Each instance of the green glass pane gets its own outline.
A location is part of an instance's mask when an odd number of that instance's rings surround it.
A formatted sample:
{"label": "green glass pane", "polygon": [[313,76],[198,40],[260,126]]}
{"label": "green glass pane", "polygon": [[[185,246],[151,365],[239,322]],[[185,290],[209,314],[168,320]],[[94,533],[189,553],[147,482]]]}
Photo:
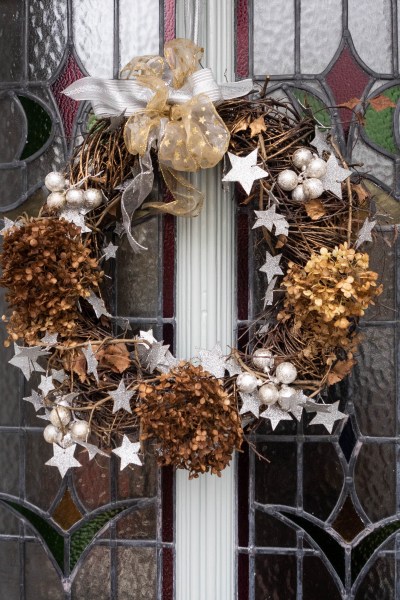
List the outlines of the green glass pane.
{"label": "green glass pane", "polygon": [[391,535],[400,529],[400,521],[395,521],[395,522],[382,526],[375,530],[361,541],[352,552],[351,566],[352,570],[352,577],[354,581],[364,565],[372,555],[377,548]]}
{"label": "green glass pane", "polygon": [[293,95],[304,109],[309,109],[314,117],[319,123],[325,127],[331,127],[331,118],[329,112],[324,103],[320,99],[306,91],[299,89],[294,88],[292,91]]}
{"label": "green glass pane", "polygon": [[[364,129],[369,139],[392,154],[397,155],[398,151],[394,135],[394,115],[395,107],[391,106],[378,110],[372,105],[368,104],[365,114],[365,124]],[[387,97],[393,104],[397,104],[400,98],[400,86],[395,86],[386,90],[377,97]]]}
{"label": "green glass pane", "polygon": [[27,139],[20,158],[21,160],[25,160],[37,152],[46,142],[49,138],[52,127],[51,119],[49,115],[41,105],[30,98],[23,96],[18,96],[27,118],[28,126]]}

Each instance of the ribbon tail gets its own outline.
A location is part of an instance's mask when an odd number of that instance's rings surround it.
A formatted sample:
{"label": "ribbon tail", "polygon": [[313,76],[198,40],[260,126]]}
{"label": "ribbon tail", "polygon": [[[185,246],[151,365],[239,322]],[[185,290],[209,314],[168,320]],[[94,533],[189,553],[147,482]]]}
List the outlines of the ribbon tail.
{"label": "ribbon tail", "polygon": [[204,194],[199,190],[185,177],[179,172],[164,165],[160,164],[161,171],[165,182],[174,199],[173,201],[167,203],[159,202],[149,202],[144,204],[142,208],[151,208],[161,212],[170,214],[181,217],[194,217],[199,215],[202,209],[204,201]]}
{"label": "ribbon tail", "polygon": [[225,84],[220,85],[220,89],[224,100],[228,100],[238,98],[247,95],[252,91],[253,87],[253,79],[247,79]]}

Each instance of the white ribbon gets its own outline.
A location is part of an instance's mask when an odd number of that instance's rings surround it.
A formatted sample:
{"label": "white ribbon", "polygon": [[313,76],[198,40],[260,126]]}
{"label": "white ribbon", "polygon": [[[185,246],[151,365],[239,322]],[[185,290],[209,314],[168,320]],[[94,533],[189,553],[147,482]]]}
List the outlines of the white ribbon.
{"label": "white ribbon", "polygon": [[[63,91],[65,95],[77,101],[87,100],[91,102],[95,115],[101,117],[108,117],[120,115],[124,112],[128,116],[145,109],[149,101],[154,96],[154,92],[133,80],[106,80],[97,78],[85,77],[75,82]],[[242,97],[250,93],[253,87],[253,81],[248,79],[221,85],[217,84],[210,69],[206,68],[198,71],[189,76],[186,84],[181,89],[175,89],[165,83],[169,90],[168,100],[169,104],[182,104],[199,94],[205,94],[215,103],[225,100]]]}

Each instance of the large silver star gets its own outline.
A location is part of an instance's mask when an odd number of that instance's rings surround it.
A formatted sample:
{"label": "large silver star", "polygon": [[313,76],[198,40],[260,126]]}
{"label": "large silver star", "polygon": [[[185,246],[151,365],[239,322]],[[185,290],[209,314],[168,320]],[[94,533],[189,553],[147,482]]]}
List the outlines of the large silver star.
{"label": "large silver star", "polygon": [[272,232],[273,227],[275,227],[275,235],[277,236],[282,234],[288,237],[289,224],[283,216],[276,212],[276,206],[274,203],[270,208],[265,211],[254,211],[257,218],[256,222],[252,228],[254,229],[261,226],[265,227],[268,231]]}
{"label": "large silver star", "polygon": [[52,346],[57,344],[58,338],[58,333],[52,334],[50,334],[46,332],[45,336],[39,340],[44,344],[46,344],[46,346]]}
{"label": "large silver star", "polygon": [[147,353],[146,359],[146,363],[145,367],[151,374],[157,368],[168,365],[166,357],[169,347],[169,345],[165,345],[161,342],[154,342],[151,347]]}
{"label": "large silver star", "polygon": [[106,261],[112,258],[115,259],[116,257],[116,253],[119,248],[118,246],[114,245],[110,242],[103,250],[103,259],[104,257]]}
{"label": "large silver star", "polygon": [[85,221],[85,216],[91,209],[82,208],[76,209],[68,208],[68,207],[60,212],[59,217],[64,219],[74,224],[81,229],[81,233],[91,233],[91,229],[86,226]]}
{"label": "large silver star", "polygon": [[132,443],[126,435],[124,435],[123,440],[121,446],[117,448],[112,450],[112,452],[119,456],[121,461],[120,466],[121,472],[128,464],[135,464],[141,466],[142,463],[137,453],[140,451],[140,442]]}
{"label": "large silver star", "polygon": [[219,379],[224,377],[225,371],[227,368],[225,358],[222,352],[221,346],[217,343],[211,351],[205,350],[200,350],[199,353],[200,362],[203,369]]}
{"label": "large silver star", "polygon": [[363,243],[368,241],[372,241],[372,237],[371,233],[376,224],[376,220],[369,221],[369,220],[370,219],[366,218],[358,234],[357,239],[355,246],[356,249]]}
{"label": "large silver star", "polygon": [[267,288],[266,293],[264,297],[264,309],[268,306],[272,305],[273,303],[273,295],[276,283],[277,278],[275,277],[274,277],[269,284]]}
{"label": "large silver star", "polygon": [[333,428],[336,421],[343,419],[349,416],[343,413],[338,410],[339,400],[333,404],[326,406],[329,406],[328,412],[317,412],[316,416],[313,419],[308,425],[314,425],[321,424],[326,428],[329,433],[332,433]]}
{"label": "large silver star", "polygon": [[64,382],[66,378],[66,374],[64,370],[62,369],[58,370],[54,369],[51,369],[51,376],[53,380],[59,382],[59,383],[63,383]]}
{"label": "large silver star", "polygon": [[341,183],[347,179],[351,175],[351,171],[347,169],[342,168],[339,164],[334,154],[331,154],[329,158],[326,162],[327,168],[325,175],[321,179],[324,189],[330,191],[334,194],[340,199],[342,199],[342,192]]}
{"label": "large silver star", "polygon": [[41,382],[38,386],[38,387],[43,393],[44,397],[46,397],[49,393],[51,391],[55,389],[55,387],[53,384],[52,377],[50,376],[41,376]]}
{"label": "large silver star", "polygon": [[131,414],[132,412],[130,404],[130,399],[134,396],[134,391],[128,391],[125,386],[124,380],[121,378],[118,388],[115,390],[108,393],[114,399],[113,413],[117,412],[118,410],[123,409]]}
{"label": "large silver star", "polygon": [[105,306],[104,301],[91,291],[90,295],[87,299],[87,300],[91,305],[95,313],[97,318],[99,318],[103,315],[108,316],[106,317],[111,317],[110,313],[107,310]]}
{"label": "large silver star", "polygon": [[240,414],[243,414],[247,412],[251,412],[255,417],[259,418],[259,411],[260,405],[259,400],[258,391],[252,393],[248,393],[238,392],[243,402],[243,404],[240,410]]}
{"label": "large silver star", "polygon": [[45,372],[43,368],[37,363],[38,358],[46,356],[50,353],[38,346],[26,347],[21,347],[14,343],[15,356],[10,359],[9,363],[21,369],[26,379],[29,380],[33,372]]}
{"label": "large silver star", "polygon": [[75,468],[83,466],[74,458],[74,453],[76,448],[76,444],[74,444],[65,449],[56,444],[53,444],[53,448],[54,456],[44,464],[51,466],[57,467],[59,471],[62,478],[64,477],[67,472],[70,468]]}
{"label": "large silver star", "polygon": [[28,397],[24,397],[23,400],[31,403],[34,407],[36,412],[44,407],[43,396],[39,394],[34,390],[32,390],[32,395]]}
{"label": "large silver star", "polygon": [[86,359],[87,365],[87,374],[93,374],[97,382],[99,382],[99,378],[97,370],[98,364],[98,360],[97,360],[92,348],[91,343],[89,343],[87,347],[82,350],[83,353]]}
{"label": "large silver star", "polygon": [[267,409],[260,414],[260,416],[268,420],[269,418],[271,425],[273,431],[281,421],[288,421],[288,420],[292,421],[292,417],[285,411],[280,408],[276,405],[270,405]]}
{"label": "large silver star", "polygon": [[268,177],[268,173],[259,167],[257,165],[257,161],[258,147],[245,157],[240,157],[228,152],[228,154],[232,168],[221,181],[226,182],[239,182],[247,194],[248,196],[250,194],[254,181],[259,179]]}
{"label": "large silver star", "polygon": [[315,135],[314,139],[309,143],[316,148],[319,156],[322,157],[324,150],[332,154],[332,147],[328,144],[327,139],[327,133],[323,133],[316,125],[315,130]]}
{"label": "large silver star", "polygon": [[266,261],[264,265],[259,269],[261,272],[265,272],[267,276],[267,281],[270,282],[275,275],[283,275],[283,272],[279,265],[282,254],[277,255],[273,256],[266,250]]}

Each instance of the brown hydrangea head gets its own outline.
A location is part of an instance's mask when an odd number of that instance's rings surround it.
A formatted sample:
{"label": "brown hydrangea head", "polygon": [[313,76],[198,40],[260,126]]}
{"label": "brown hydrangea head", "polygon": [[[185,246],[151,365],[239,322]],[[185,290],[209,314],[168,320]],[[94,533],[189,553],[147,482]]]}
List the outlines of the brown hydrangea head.
{"label": "brown hydrangea head", "polygon": [[240,448],[243,434],[239,417],[235,403],[222,386],[221,382],[200,367],[187,363],[182,363],[169,373],[161,376],[155,385],[144,383],[139,388],[140,406],[135,410],[141,419],[141,440],[154,439],[156,443],[160,465],[171,465],[189,470],[189,478],[197,477],[202,473],[209,472],[219,475],[231,460],[233,451]]}
{"label": "brown hydrangea head", "polygon": [[82,242],[79,228],[66,220],[54,218],[38,218],[25,221],[21,227],[13,227],[4,234],[3,250],[0,260],[2,270],[1,285],[7,288],[6,299],[13,311],[7,325],[11,340],[23,339],[27,344],[35,344],[46,333],[58,333],[62,336],[70,336],[74,334],[79,316],[77,303],[80,297],[88,297],[91,289],[97,289],[102,276],[96,259],[92,257],[90,247]]}

